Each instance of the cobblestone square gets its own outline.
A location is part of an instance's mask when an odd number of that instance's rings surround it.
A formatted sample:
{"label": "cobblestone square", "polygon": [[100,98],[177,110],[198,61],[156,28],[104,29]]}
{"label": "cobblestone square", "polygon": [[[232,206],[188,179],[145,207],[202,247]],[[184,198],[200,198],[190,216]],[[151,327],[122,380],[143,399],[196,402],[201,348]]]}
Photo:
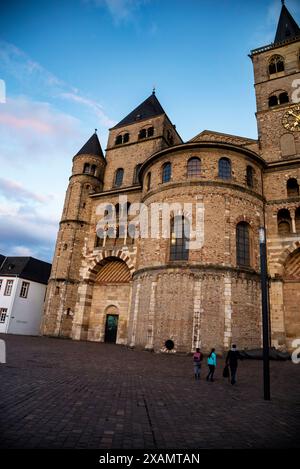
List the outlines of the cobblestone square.
{"label": "cobblestone square", "polygon": [[271,402],[264,402],[262,395],[262,361],[243,360],[239,365],[237,386],[232,386],[222,377],[223,361],[219,359],[215,383],[205,382],[206,359],[203,363],[201,381],[194,381],[192,360],[190,356],[164,355],[129,349],[123,346],[90,342],[81,342],[50,338],[1,335],[7,346],[7,363],[0,365],[1,448],[35,448],[164,449],[243,448],[300,448],[300,366],[289,362],[271,362]]}

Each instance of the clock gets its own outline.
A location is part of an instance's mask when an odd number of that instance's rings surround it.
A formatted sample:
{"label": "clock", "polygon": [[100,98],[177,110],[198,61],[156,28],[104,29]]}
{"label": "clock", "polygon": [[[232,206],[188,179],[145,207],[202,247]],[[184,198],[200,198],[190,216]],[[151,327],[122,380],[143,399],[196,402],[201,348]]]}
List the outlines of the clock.
{"label": "clock", "polygon": [[300,105],[299,105],[292,108],[285,113],[282,119],[282,124],[284,128],[288,130],[293,132],[296,131],[300,131]]}

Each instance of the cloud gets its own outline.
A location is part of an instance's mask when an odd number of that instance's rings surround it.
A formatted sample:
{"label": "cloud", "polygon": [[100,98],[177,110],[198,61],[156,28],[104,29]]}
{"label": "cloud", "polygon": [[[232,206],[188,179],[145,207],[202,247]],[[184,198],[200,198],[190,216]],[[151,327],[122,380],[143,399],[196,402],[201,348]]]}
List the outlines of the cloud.
{"label": "cloud", "polygon": [[21,206],[14,206],[10,213],[0,212],[0,253],[4,255],[31,255],[51,262],[53,254],[55,241],[58,228],[58,220],[46,217],[46,207],[44,208],[45,214],[40,214],[32,207]]}
{"label": "cloud", "polygon": [[87,3],[92,3],[97,7],[106,8],[111,15],[115,23],[118,24],[125,22],[134,21],[137,13],[140,8],[152,0],[83,0]]}
{"label": "cloud", "polygon": [[117,123],[116,122],[107,117],[105,113],[104,112],[103,107],[98,103],[92,100],[85,98],[74,93],[61,93],[61,95],[60,96],[71,101],[82,104],[93,110],[95,114],[96,114],[103,126],[109,128],[115,125]]}
{"label": "cloud", "polygon": [[7,74],[12,76],[22,83],[22,89],[27,90],[31,94],[33,89],[46,98],[51,99],[59,98],[63,100],[70,100],[89,111],[91,111],[99,118],[102,125],[107,128],[111,127],[114,123],[105,112],[101,104],[89,97],[84,96],[78,89],[61,80],[38,63],[32,60],[26,53],[10,43],[0,40],[0,69],[4,70]]}
{"label": "cloud", "polygon": [[7,165],[9,163],[27,165],[36,161],[51,161],[51,157],[56,159],[62,152],[72,155],[77,147],[82,146],[82,142],[87,136],[83,134],[81,122],[76,118],[57,109],[49,103],[45,102],[34,101],[25,97],[13,98],[7,99],[6,105],[0,106],[0,160]]}
{"label": "cloud", "polygon": [[37,194],[25,188],[21,183],[11,180],[0,178],[0,193],[5,197],[11,200],[20,201],[29,200],[34,202],[43,203],[47,202],[50,196],[46,196],[39,194]]}

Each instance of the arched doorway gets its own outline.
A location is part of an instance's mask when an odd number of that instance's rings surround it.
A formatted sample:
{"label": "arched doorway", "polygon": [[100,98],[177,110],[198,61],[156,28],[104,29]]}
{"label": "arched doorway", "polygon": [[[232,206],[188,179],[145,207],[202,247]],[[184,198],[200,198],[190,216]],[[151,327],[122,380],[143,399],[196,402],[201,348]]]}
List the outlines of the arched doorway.
{"label": "arched doorway", "polygon": [[102,260],[100,267],[95,277],[92,292],[88,339],[96,341],[123,344],[127,344],[127,329],[130,299],[131,295],[131,273],[126,263],[122,259],[115,257],[109,257]]}
{"label": "arched doorway", "polygon": [[284,297],[284,308],[285,328],[287,343],[289,347],[294,339],[300,337],[300,248],[299,248],[289,256],[284,267],[284,283],[283,287]]}
{"label": "arched doorway", "polygon": [[117,337],[118,325],[119,313],[118,309],[114,306],[109,306],[106,311],[105,318],[106,316],[105,323],[105,332],[104,341],[107,343],[116,343]]}

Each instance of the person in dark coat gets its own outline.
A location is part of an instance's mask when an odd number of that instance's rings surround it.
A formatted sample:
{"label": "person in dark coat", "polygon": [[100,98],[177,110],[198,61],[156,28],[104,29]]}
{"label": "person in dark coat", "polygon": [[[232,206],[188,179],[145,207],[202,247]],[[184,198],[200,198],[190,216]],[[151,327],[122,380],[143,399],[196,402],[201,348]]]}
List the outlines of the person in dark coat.
{"label": "person in dark coat", "polygon": [[229,365],[231,378],[231,383],[233,386],[236,382],[236,377],[238,365],[238,360],[243,358],[242,357],[237,349],[235,344],[231,345],[231,350],[228,351],[226,359],[226,365]]}

